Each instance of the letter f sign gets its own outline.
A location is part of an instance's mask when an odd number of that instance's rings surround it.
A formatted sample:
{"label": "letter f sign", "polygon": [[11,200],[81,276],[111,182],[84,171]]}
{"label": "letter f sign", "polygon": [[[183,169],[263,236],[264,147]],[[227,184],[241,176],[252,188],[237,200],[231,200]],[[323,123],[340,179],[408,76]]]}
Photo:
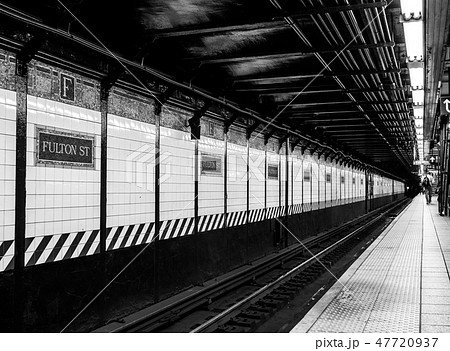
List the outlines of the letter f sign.
{"label": "letter f sign", "polygon": [[63,74],[61,74],[61,89],[60,94],[61,98],[69,100],[74,101],[74,78]]}

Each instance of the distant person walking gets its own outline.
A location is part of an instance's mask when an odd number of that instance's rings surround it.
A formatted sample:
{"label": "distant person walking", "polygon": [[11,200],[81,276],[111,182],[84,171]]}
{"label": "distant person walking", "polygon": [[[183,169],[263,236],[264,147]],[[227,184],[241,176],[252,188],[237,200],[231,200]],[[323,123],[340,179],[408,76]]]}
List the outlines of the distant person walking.
{"label": "distant person walking", "polygon": [[422,185],[425,195],[427,204],[431,204],[432,190],[431,182],[427,175],[426,174],[422,181]]}

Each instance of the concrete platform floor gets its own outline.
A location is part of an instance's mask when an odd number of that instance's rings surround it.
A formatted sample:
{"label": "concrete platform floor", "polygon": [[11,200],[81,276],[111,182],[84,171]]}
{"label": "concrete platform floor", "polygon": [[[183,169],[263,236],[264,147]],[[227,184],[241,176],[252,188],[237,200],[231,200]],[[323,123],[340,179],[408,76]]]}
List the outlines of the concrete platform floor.
{"label": "concrete platform floor", "polygon": [[450,217],[438,216],[436,198],[428,206],[423,195],[418,195],[412,202],[382,233],[296,326],[290,332],[297,333],[343,332],[348,333],[389,333],[424,332],[429,333],[450,332]]}

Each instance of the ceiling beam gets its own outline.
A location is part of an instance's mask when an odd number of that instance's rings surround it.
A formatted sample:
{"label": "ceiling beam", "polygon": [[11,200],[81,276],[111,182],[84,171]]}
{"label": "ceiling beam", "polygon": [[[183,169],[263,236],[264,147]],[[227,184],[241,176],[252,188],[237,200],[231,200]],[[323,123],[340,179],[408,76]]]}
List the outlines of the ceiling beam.
{"label": "ceiling beam", "polygon": [[344,124],[346,123],[359,121],[363,123],[361,124],[367,125],[367,123],[366,119],[360,118],[340,118],[336,119],[322,119],[316,120],[306,119],[301,123],[304,124],[308,124],[327,123],[333,123]]}
{"label": "ceiling beam", "polygon": [[291,80],[322,77],[347,76],[367,75],[382,74],[395,73],[399,73],[402,71],[399,69],[389,69],[385,70],[364,70],[342,71],[329,72],[329,71],[315,73],[311,73],[311,71],[293,75],[277,75],[255,76],[244,77],[238,78],[233,80],[234,83],[258,82],[272,80]]}
{"label": "ceiling beam", "polygon": [[[312,112],[301,112],[291,111],[285,112],[286,118],[293,119],[304,118],[302,117],[311,118],[315,118],[318,120],[322,117],[326,117],[331,118],[335,116],[345,116],[352,115],[352,117],[356,116],[360,116],[364,117],[366,115],[377,115],[392,114],[399,115],[409,113],[405,111],[364,111],[366,112],[358,111],[340,111],[316,112],[310,111]],[[400,121],[400,119],[394,119],[393,121]],[[381,121],[391,121],[387,119]]]}
{"label": "ceiling beam", "polygon": [[271,86],[240,88],[233,89],[232,91],[242,93],[248,92],[253,93],[259,93],[259,95],[277,95],[281,93],[298,94],[304,95],[309,94],[323,94],[336,93],[340,94],[367,93],[376,93],[398,91],[406,91],[410,88],[406,87],[402,87],[392,88],[385,87],[381,89],[369,88],[362,89],[358,88],[346,89],[341,89],[335,86],[330,86],[324,90],[320,90],[320,88],[316,87],[312,90],[303,89],[297,86],[282,86],[278,85],[276,86]]}
{"label": "ceiling beam", "polygon": [[285,60],[291,58],[308,57],[314,54],[322,54],[346,51],[359,50],[384,47],[392,47],[396,44],[393,42],[384,42],[386,43],[364,44],[345,46],[340,46],[325,48],[305,48],[293,51],[276,53],[265,53],[255,54],[239,55],[224,57],[223,56],[219,57],[217,55],[211,56],[190,57],[182,60],[187,61],[201,62],[203,64],[217,64],[241,62],[243,61],[267,59],[272,60],[280,59]]}
{"label": "ceiling beam", "polygon": [[[358,105],[354,105],[336,106],[329,105],[325,106],[318,106],[314,107],[312,106],[302,107],[286,108],[283,110],[283,114],[286,115],[298,113],[299,114],[311,114],[317,116],[324,114],[338,114],[342,113],[359,114],[364,114],[365,112],[358,111],[357,108]],[[364,107],[365,111],[367,111],[367,114],[388,114],[392,113],[397,114],[409,114],[409,112],[404,110],[395,111],[395,110],[390,111],[385,109],[377,111],[377,110],[368,109],[368,107]]]}
{"label": "ceiling beam", "polygon": [[352,101],[348,100],[350,101],[320,101],[309,103],[292,103],[294,104],[285,105],[279,104],[280,107],[287,107],[295,109],[300,108],[313,106],[328,105],[342,105],[361,106],[384,105],[393,105],[407,103],[409,102],[405,100],[401,100],[392,102],[387,101],[387,102],[378,101],[370,102],[372,101],[362,102],[356,102]]}
{"label": "ceiling beam", "polygon": [[204,35],[213,35],[222,34],[230,32],[238,32],[270,29],[289,28],[288,24],[283,20],[274,20],[272,21],[265,21],[250,23],[246,23],[227,26],[213,27],[202,27],[196,26],[181,28],[176,28],[172,29],[148,32],[145,36],[147,39],[151,38],[153,39],[176,38],[180,37]]}
{"label": "ceiling beam", "polygon": [[[369,125],[359,124],[350,124],[346,125],[332,125],[322,126],[320,127],[326,130],[324,132],[328,131],[332,129],[340,129],[344,128],[353,127],[352,129],[353,133],[355,131],[366,131],[371,129],[369,129]],[[367,127],[365,128],[360,128],[362,127]]]}
{"label": "ceiling beam", "polygon": [[304,9],[300,11],[283,11],[280,17],[275,17],[274,20],[281,19],[287,17],[301,17],[308,16],[316,14],[322,14],[331,13],[352,11],[365,9],[372,8],[378,8],[387,6],[387,1],[379,1],[379,2],[351,5],[334,6],[319,8],[308,9]]}

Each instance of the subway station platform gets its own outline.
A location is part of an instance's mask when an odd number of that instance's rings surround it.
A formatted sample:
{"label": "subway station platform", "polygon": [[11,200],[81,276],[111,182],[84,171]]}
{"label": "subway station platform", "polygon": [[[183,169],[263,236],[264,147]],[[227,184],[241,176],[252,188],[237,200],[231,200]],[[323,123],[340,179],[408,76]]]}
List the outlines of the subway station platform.
{"label": "subway station platform", "polygon": [[290,332],[297,333],[322,333],[326,332],[339,333],[405,333],[409,332],[420,333],[450,333],[450,217],[439,217],[435,196],[430,206],[426,204],[424,196],[418,195],[412,202],[384,231],[354,263],[346,272]]}

